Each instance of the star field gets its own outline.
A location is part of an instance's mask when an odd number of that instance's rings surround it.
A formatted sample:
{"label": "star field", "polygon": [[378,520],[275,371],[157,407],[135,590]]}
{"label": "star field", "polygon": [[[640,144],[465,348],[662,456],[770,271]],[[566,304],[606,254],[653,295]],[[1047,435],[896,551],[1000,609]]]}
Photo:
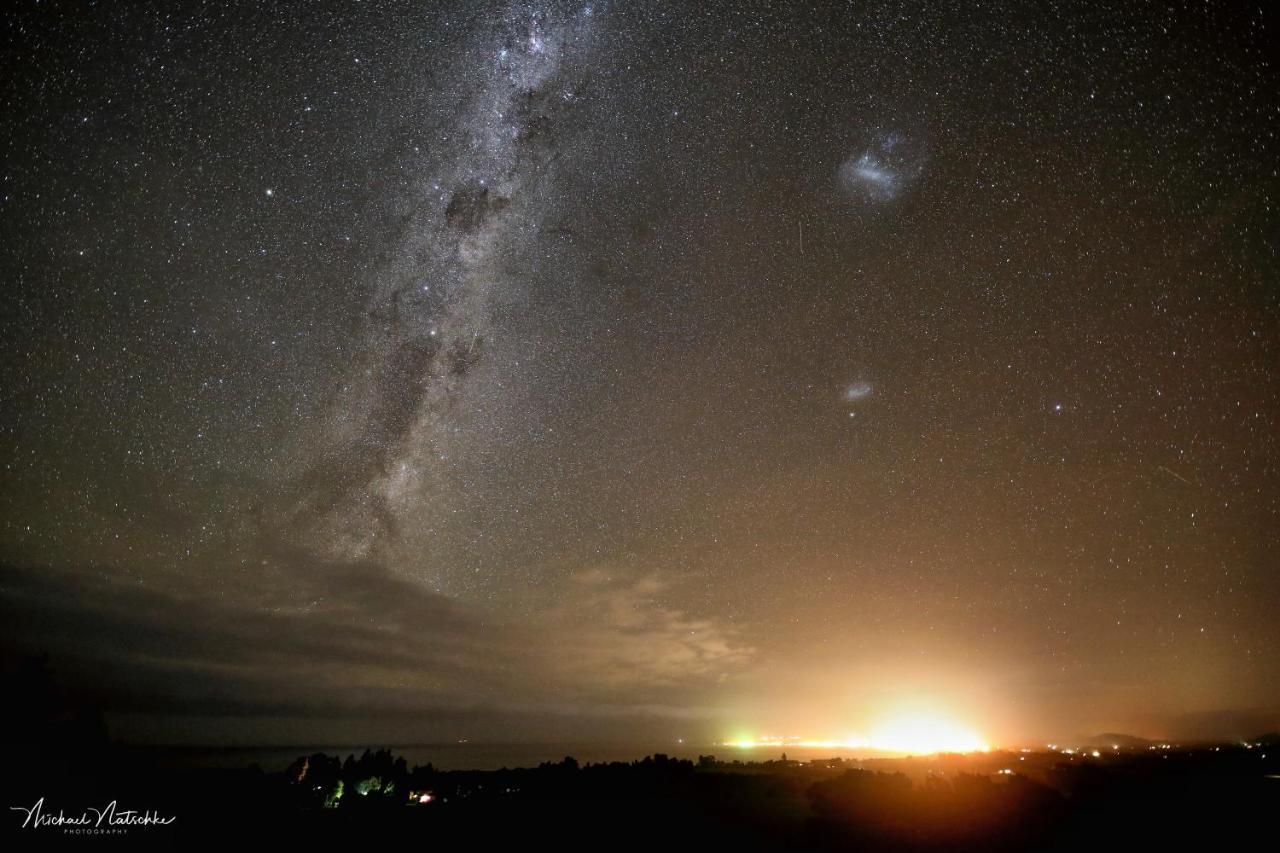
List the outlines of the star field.
{"label": "star field", "polygon": [[780,4],[372,2],[315,6],[25,3],[4,22],[0,196],[3,358],[0,362],[0,581],[6,661],[41,650],[129,736],[182,738],[207,718],[252,720],[249,737],[436,736],[459,726],[537,737],[587,724],[602,735],[721,729],[743,719],[784,727],[830,728],[887,696],[924,694],[981,716],[998,739],[1089,729],[1221,733],[1241,716],[1277,708],[1277,440],[1277,210],[1280,103],[1272,13],[1228,4]]}

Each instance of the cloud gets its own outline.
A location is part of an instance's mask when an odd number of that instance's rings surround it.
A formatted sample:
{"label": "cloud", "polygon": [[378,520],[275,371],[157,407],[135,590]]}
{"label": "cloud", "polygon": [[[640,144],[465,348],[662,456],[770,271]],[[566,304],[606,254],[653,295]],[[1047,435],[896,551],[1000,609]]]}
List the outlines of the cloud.
{"label": "cloud", "polygon": [[463,704],[477,700],[502,682],[514,637],[493,638],[450,602],[367,566],[329,566],[315,573],[315,582],[298,584],[293,593],[265,587],[196,593],[167,590],[113,570],[35,570],[6,567],[0,577],[0,607],[4,612],[10,644],[25,652],[47,651],[61,670],[110,709],[239,714],[261,713],[328,714],[339,708],[391,708],[407,705]]}
{"label": "cloud", "polygon": [[554,669],[569,682],[588,680],[609,690],[628,691],[639,689],[660,691],[694,682],[706,683],[721,680],[752,657],[752,648],[738,644],[730,633],[709,619],[697,618],[661,603],[669,591],[666,583],[655,576],[631,577],[597,569],[572,576],[566,598],[542,618],[552,631],[573,637],[573,653],[557,657]]}
{"label": "cloud", "polygon": [[682,716],[700,713],[690,702],[706,684],[734,671],[751,653],[713,623],[661,605],[657,597],[666,587],[654,578],[623,579],[592,571],[572,578],[551,608],[520,620],[503,620],[465,607],[375,563],[323,561],[278,547],[262,548],[253,586],[237,586],[234,573],[218,582],[188,577],[171,587],[117,569],[94,567],[71,569],[0,567],[0,613],[6,624],[6,658],[48,652],[57,671],[84,697],[110,712],[195,717],[389,718],[418,715],[427,727],[434,720],[474,716],[595,713]]}

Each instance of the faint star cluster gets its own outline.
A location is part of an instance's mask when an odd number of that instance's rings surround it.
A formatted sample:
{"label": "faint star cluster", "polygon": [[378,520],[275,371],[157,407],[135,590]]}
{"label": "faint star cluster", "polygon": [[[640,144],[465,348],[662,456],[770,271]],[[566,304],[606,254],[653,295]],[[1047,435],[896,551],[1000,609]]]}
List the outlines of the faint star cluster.
{"label": "faint star cluster", "polygon": [[844,392],[844,399],[848,402],[856,402],[864,399],[871,395],[874,389],[871,383],[866,381],[857,381],[847,386]]}
{"label": "faint star cluster", "polygon": [[925,164],[925,157],[921,144],[898,133],[876,132],[869,147],[852,155],[841,164],[837,175],[844,191],[850,198],[874,202],[889,202],[897,200],[921,175]]}

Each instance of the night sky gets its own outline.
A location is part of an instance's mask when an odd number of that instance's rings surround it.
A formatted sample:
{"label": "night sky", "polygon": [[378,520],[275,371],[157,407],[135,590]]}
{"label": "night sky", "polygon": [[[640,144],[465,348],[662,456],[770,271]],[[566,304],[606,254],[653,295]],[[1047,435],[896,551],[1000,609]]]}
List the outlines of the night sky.
{"label": "night sky", "polygon": [[126,740],[247,743],[384,741],[722,738],[741,732],[836,737],[902,705],[939,709],[1001,743],[1112,730],[1152,736],[1242,736],[1280,720],[1280,171],[1276,14],[1229,3],[408,3],[222,4],[27,2],[4,16],[0,84],[0,613],[6,667],[41,652],[65,689],[105,710],[111,735]]}

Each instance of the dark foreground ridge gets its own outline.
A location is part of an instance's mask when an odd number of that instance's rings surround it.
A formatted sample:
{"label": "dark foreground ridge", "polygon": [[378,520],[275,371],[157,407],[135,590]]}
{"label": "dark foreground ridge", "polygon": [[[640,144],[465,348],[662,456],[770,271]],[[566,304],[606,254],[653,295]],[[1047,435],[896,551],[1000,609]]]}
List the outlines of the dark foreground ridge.
{"label": "dark foreground ridge", "polygon": [[[803,762],[783,758],[754,764],[703,756],[697,762],[657,755],[631,762],[581,765],[571,757],[524,770],[440,771],[430,765],[411,768],[387,749],[344,758],[320,753],[300,757],[281,773],[253,767],[234,771],[161,766],[153,753],[107,746],[78,755],[47,756],[44,764],[6,775],[7,837],[22,843],[6,849],[91,843],[176,849],[225,848],[233,844],[288,843],[294,849],[323,842],[327,849],[355,849],[361,843],[404,845],[406,849],[495,849],[516,844],[548,849],[718,850],[1082,850],[1129,849],[1275,850],[1274,819],[1280,813],[1280,744],[1233,744],[1220,746],[1118,748],[1096,755],[1024,751],[859,761],[833,759]],[[28,811],[41,798],[44,818],[78,819],[87,809],[104,809],[113,800],[117,818],[132,809],[134,823],[117,823],[109,833],[95,811],[88,811],[91,825],[22,827]]]}

